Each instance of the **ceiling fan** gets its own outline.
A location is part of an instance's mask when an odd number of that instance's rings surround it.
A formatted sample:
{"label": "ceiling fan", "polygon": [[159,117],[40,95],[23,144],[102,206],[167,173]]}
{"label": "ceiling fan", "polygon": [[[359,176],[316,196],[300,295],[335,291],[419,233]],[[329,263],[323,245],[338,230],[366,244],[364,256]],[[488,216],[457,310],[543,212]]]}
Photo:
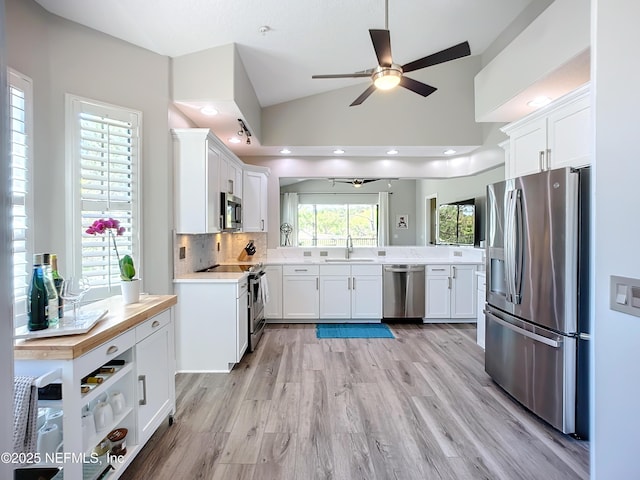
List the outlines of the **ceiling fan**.
{"label": "ceiling fan", "polygon": [[390,33],[388,29],[388,0],[385,0],[385,29],[370,29],[369,31],[378,62],[378,67],[350,74],[339,74],[313,75],[312,79],[370,77],[373,83],[357,98],[349,106],[356,106],[364,102],[376,89],[388,90],[398,85],[425,97],[435,92],[437,88],[407,77],[403,74],[470,55],[470,47],[467,41],[458,44],[438,52],[400,66],[392,61],[390,41]]}
{"label": "ceiling fan", "polygon": [[359,188],[363,185],[372,182],[376,182],[382,179],[364,179],[360,178],[348,179],[335,179],[333,178],[328,180],[332,183],[332,187],[336,183],[340,183],[351,184],[354,188]]}

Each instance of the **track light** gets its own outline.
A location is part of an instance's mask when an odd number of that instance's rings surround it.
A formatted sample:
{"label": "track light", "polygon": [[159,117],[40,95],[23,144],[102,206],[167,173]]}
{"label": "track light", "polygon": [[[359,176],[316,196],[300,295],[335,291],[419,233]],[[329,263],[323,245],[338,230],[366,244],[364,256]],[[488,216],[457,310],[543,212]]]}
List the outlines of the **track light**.
{"label": "track light", "polygon": [[242,119],[238,118],[237,120],[238,120],[240,128],[237,133],[238,136],[246,135],[246,139],[245,143],[248,145],[252,144],[251,143],[251,133]]}

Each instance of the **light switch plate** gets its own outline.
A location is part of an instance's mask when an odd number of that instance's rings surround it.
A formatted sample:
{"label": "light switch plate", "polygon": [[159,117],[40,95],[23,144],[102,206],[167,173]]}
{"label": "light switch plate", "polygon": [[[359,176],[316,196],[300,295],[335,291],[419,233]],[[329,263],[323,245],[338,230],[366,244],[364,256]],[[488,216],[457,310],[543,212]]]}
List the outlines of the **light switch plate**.
{"label": "light switch plate", "polygon": [[628,314],[640,317],[640,279],[617,276],[610,276],[610,308],[617,311]]}

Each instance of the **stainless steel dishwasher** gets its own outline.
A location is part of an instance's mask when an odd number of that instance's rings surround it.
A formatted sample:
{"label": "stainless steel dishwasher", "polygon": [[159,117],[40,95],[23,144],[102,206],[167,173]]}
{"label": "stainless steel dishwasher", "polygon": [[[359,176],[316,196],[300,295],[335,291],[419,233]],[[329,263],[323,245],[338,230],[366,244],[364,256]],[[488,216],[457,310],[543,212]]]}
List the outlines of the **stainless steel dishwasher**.
{"label": "stainless steel dishwasher", "polygon": [[425,314],[425,265],[385,265],[383,273],[383,318],[423,318]]}

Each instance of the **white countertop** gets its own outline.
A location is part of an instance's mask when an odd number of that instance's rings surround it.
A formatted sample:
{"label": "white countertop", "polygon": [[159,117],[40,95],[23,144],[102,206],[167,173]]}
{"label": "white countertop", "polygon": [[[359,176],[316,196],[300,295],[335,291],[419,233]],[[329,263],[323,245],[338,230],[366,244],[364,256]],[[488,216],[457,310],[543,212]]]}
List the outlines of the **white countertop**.
{"label": "white countertop", "polygon": [[173,280],[174,283],[237,283],[248,276],[248,272],[221,272],[217,273],[213,272],[203,272],[201,273],[193,273],[181,275]]}
{"label": "white countertop", "polygon": [[379,257],[372,260],[362,260],[354,259],[347,261],[333,261],[322,258],[300,259],[285,259],[269,260],[265,262],[265,265],[301,265],[305,264],[324,265],[364,264],[365,265],[378,264],[382,265],[403,264],[417,265],[438,264],[466,264],[481,265],[483,261],[476,261],[468,259],[446,258],[435,258],[431,259],[423,258],[395,258]]}

